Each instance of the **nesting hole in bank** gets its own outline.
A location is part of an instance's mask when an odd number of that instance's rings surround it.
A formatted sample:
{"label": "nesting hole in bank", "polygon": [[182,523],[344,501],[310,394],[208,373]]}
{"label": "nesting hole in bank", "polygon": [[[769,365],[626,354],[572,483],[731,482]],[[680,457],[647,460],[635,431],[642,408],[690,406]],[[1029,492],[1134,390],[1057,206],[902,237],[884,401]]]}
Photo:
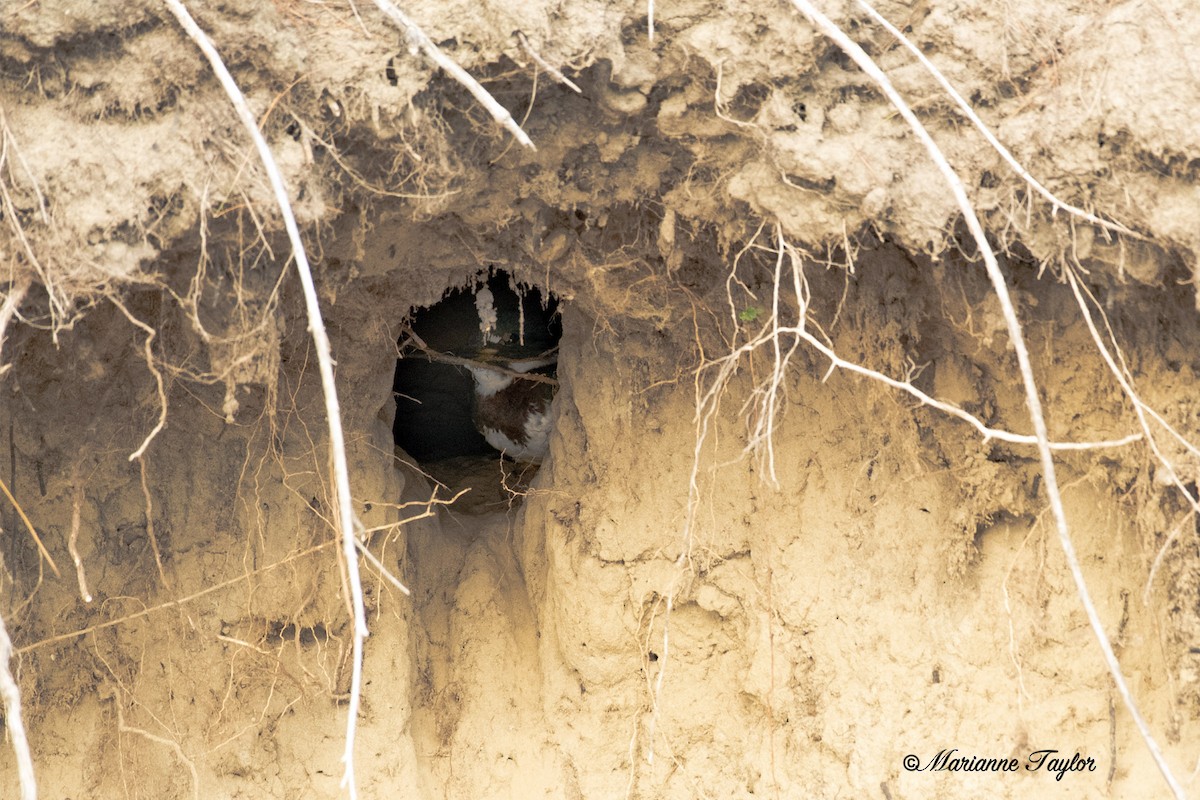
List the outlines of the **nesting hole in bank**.
{"label": "nesting hole in bank", "polygon": [[469,285],[449,290],[438,303],[413,310],[398,342],[399,352],[394,381],[396,415],[393,430],[396,445],[431,476],[454,487],[464,484],[464,473],[519,474],[528,477],[545,458],[553,421],[552,399],[557,389],[558,344],[562,333],[557,297],[536,287],[516,283],[504,270],[479,274]]}

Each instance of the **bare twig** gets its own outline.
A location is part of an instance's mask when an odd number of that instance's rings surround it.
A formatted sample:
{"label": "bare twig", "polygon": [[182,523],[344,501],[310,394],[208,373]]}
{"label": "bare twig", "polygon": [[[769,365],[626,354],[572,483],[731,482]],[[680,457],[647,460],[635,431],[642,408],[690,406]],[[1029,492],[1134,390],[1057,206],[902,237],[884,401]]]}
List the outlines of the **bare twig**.
{"label": "bare twig", "polygon": [[184,29],[205,55],[257,149],[271,183],[291,244],[305,299],[310,332],[313,339],[322,383],[330,438],[330,449],[340,520],[340,535],[353,614],[353,659],[350,694],[348,702],[345,747],[342,758],[344,770],[342,785],[347,788],[352,799],[358,797],[354,772],[354,748],[362,687],[363,644],[368,632],[363,594],[355,546],[354,518],[344,437],[341,422],[329,340],[324,326],[311,270],[283,178],[267,143],[244,96],[212,42],[194,20],[181,0],[165,0],[168,7]]}
{"label": "bare twig", "polygon": [[1166,761],[1134,699],[1087,587],[1071,537],[1058,484],[1054,460],[1040,398],[1022,328],[1005,282],[1004,276],[962,182],[926,129],[872,58],[831,20],[806,0],[792,0],[794,6],[852,59],[876,84],[909,125],[945,179],[953,194],[981,254],[1005,319],[1010,341],[1016,354],[1025,392],[1029,415],[1035,431],[1045,487],[1055,521],[1059,540],[1080,599],[1111,676],[1146,745],[1167,783],[1178,800],[1184,800],[1185,794]]}
{"label": "bare twig", "polygon": [[531,149],[537,150],[531,140],[514,120],[510,112],[494,99],[490,93],[459,65],[443,53],[421,28],[388,0],[374,0],[375,4],[385,15],[406,32],[411,42],[474,96],[503,128],[509,131],[521,144]]}
{"label": "bare twig", "polygon": [[13,649],[4,621],[0,617],[0,696],[3,700],[4,712],[4,725],[12,741],[12,745],[17,762],[21,794],[21,800],[37,800],[37,791],[32,758],[22,718],[19,687],[13,677],[9,667]]}

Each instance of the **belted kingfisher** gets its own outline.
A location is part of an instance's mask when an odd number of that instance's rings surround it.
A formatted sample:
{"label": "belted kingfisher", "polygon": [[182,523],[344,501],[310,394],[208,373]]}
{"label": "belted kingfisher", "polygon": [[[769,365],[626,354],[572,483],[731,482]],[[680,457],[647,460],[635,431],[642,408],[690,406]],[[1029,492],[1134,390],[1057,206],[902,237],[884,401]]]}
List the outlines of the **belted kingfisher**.
{"label": "belted kingfisher", "polygon": [[538,287],[517,285],[506,271],[496,270],[477,276],[472,286],[449,290],[444,298],[431,306],[412,310],[412,321],[399,343],[401,350],[393,386],[397,404],[394,431],[396,442],[406,453],[422,463],[499,451],[520,462],[539,463],[545,458],[552,421],[550,411],[556,385],[557,347],[562,331],[557,298]]}
{"label": "belted kingfisher", "polygon": [[552,422],[550,407],[555,388],[551,383],[519,377],[528,374],[538,374],[556,365],[557,357],[507,362],[503,371],[480,365],[468,367],[475,383],[475,400],[473,418],[476,427],[492,447],[518,462],[540,464],[547,453]]}

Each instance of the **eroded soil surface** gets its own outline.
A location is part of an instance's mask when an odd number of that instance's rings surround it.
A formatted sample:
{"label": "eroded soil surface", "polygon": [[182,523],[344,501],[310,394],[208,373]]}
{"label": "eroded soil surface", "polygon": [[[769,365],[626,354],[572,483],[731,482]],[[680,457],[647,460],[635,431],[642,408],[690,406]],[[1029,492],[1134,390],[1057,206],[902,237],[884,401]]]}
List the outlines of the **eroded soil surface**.
{"label": "eroded soil surface", "polygon": [[[523,147],[372,3],[274,1],[188,4],[241,87],[282,172],[308,253],[333,351],[356,517],[375,561],[361,560],[369,626],[355,763],[361,798],[751,798],[1165,797],[1170,793],[1107,670],[1057,534],[1009,329],[953,193],[909,125],[858,66],[792,4],[710,3],[611,3],[413,2],[402,11],[515,118],[537,148]],[[14,2],[0,9],[0,464],[0,600],[41,797],[93,798],[340,798],[353,642],[317,357],[284,223],[263,167],[210,66],[163,3]],[[1194,499],[1200,466],[1195,258],[1199,248],[1200,20],[1187,3],[930,2],[879,7],[931,59],[1029,174],[1017,174],[907,49],[859,6],[821,7],[887,74],[959,174],[1016,304],[1043,403],[1071,539],[1099,617],[1147,725],[1186,796],[1200,796],[1200,567]],[[395,443],[395,363],[417,312],[500,272],[561,302],[551,453],[537,468],[483,450],[419,460]],[[1018,772],[930,769],[950,749],[960,758],[1018,759]],[[0,750],[0,796],[18,796],[16,760]]]}

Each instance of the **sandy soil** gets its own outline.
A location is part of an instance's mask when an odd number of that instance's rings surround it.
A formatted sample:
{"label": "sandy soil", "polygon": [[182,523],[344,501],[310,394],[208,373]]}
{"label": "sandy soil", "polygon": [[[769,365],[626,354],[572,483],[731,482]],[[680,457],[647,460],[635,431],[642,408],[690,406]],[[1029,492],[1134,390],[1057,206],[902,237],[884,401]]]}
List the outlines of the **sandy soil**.
{"label": "sandy soil", "polygon": [[[799,320],[842,358],[905,382],[996,431],[1032,431],[1001,310],[945,183],[903,120],[849,59],[788,4],[656,3],[652,42],[646,4],[413,2],[403,10],[517,118],[538,149],[521,148],[369,3],[189,3],[243,88],[285,176],[313,265],[335,356],[355,504],[371,552],[413,590],[407,597],[364,561],[369,626],[356,765],[361,798],[1161,798],[1169,791],[1109,676],[1056,534],[1035,447],[984,437],[969,423],[831,362],[791,333],[754,340]],[[352,632],[336,538],[323,400],[302,299],[267,178],[207,64],[160,4],[33,0],[0,8],[0,476],[14,498],[0,497],[0,596],[41,796],[57,798],[334,798],[341,789]],[[1200,22],[1187,3],[929,3],[880,6],[941,69],[1028,171],[1062,199],[1125,227],[1121,233],[1053,209],[1001,160],[904,48],[860,10],[826,9],[885,69],[962,176],[1020,310],[1053,441],[1085,444],[1144,434],[1119,446],[1056,451],[1059,484],[1083,574],[1141,712],[1187,796],[1200,797],[1200,569],[1194,497],[1200,465],[1195,267],[1200,244],[1200,69],[1191,50]],[[410,314],[494,266],[558,296],[564,321],[550,458],[525,476],[495,456],[418,466],[393,442],[395,343]],[[941,751],[956,758],[1017,759],[1016,772],[929,769]],[[0,747],[0,796],[18,796],[15,759]],[[578,95],[536,65],[539,58],[579,84]],[[1049,757],[1084,767],[1059,776]]]}

